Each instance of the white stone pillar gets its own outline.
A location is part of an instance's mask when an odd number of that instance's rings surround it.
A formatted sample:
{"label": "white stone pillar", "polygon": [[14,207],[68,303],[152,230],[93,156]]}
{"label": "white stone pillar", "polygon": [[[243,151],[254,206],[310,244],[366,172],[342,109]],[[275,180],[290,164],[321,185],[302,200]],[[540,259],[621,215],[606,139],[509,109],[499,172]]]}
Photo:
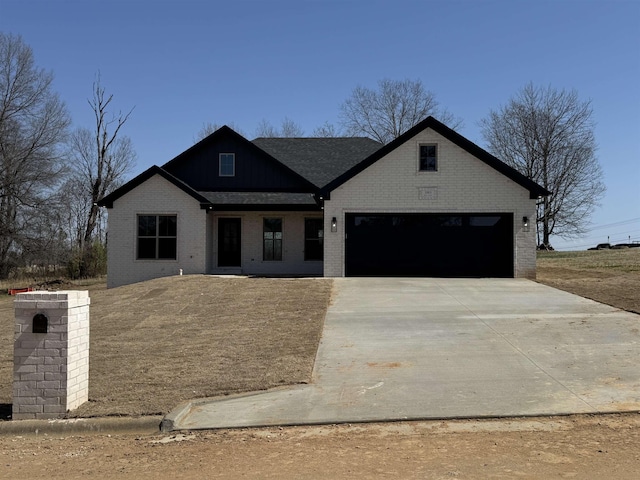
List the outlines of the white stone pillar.
{"label": "white stone pillar", "polygon": [[61,418],[68,411],[76,408],[88,400],[89,360],[89,309],[90,299],[87,291],[60,291],[56,292],[37,291],[18,294],[14,302],[15,316],[13,401],[13,420]]}

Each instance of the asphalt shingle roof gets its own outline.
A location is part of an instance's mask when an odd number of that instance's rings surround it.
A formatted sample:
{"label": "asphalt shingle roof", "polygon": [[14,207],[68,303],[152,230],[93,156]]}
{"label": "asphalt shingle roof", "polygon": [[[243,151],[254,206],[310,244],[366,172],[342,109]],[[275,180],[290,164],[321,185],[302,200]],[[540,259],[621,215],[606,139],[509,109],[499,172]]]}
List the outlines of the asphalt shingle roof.
{"label": "asphalt shingle roof", "polygon": [[428,117],[393,141],[386,145],[364,137],[290,138],[257,138],[251,142],[225,126],[167,163],[165,167],[189,159],[193,152],[205,142],[213,143],[230,135],[238,141],[252,144],[251,149],[260,150],[301,177],[312,185],[306,185],[312,191],[314,186],[318,189],[313,193],[279,192],[216,191],[210,192],[197,191],[185,181],[178,178],[163,168],[153,166],[98,202],[100,206],[113,207],[113,202],[154,175],[159,174],[200,202],[202,208],[210,208],[213,204],[228,208],[258,206],[290,206],[294,209],[319,207],[314,198],[315,193],[328,199],[330,192],[358,174],[426,128],[430,128],[528,190],[532,199],[548,195],[548,191],[459,134],[432,117]]}
{"label": "asphalt shingle roof", "polygon": [[269,192],[197,192],[215,205],[307,205],[315,207],[317,204],[312,193]]}
{"label": "asphalt shingle roof", "polygon": [[318,187],[322,187],[338,177],[381,148],[382,144],[371,139],[362,137],[297,138],[266,138],[262,137],[252,140],[254,144],[303,177]]}

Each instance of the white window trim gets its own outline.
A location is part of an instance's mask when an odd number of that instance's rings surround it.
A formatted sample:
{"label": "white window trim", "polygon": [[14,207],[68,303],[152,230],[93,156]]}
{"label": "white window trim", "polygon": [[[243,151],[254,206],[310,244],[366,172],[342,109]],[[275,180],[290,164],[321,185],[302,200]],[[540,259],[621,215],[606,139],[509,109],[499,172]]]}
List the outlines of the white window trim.
{"label": "white window trim", "polygon": [[[223,152],[219,153],[219,176],[222,177],[234,177],[235,175],[235,153],[229,152]],[[231,155],[233,159],[233,170],[232,174],[223,174],[222,171],[222,157],[227,155]]]}

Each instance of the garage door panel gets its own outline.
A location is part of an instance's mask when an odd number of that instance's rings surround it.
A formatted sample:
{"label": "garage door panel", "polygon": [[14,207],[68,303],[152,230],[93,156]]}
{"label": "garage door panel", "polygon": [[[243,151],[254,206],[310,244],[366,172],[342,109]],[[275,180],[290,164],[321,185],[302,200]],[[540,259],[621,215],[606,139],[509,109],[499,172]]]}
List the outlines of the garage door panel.
{"label": "garage door panel", "polygon": [[347,276],[426,276],[449,277],[513,277],[513,218],[511,214],[346,214],[346,247],[345,268]]}

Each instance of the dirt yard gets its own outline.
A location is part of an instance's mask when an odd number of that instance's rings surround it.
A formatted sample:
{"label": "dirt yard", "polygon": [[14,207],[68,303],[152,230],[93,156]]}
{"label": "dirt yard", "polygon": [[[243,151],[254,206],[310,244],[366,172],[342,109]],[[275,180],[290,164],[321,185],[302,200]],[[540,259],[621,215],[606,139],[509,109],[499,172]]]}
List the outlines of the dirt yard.
{"label": "dirt yard", "polygon": [[537,280],[541,283],[632,312],[640,313],[640,248],[629,249],[569,252],[542,252],[538,253],[537,272]]}
{"label": "dirt yard", "polygon": [[[640,413],[619,415],[419,422],[185,432],[169,435],[148,432],[76,434],[0,435],[0,478],[24,479],[97,477],[106,479],[169,478],[394,478],[413,479],[486,478],[599,478],[636,479],[640,470]],[[76,413],[82,415],[165,412],[195,390],[197,396],[307,381],[331,288],[331,281],[242,279],[209,282],[206,292],[202,287],[204,278],[184,277],[179,288],[169,278],[104,292],[99,286],[92,291],[91,402]],[[631,311],[640,312],[640,249],[611,251],[540,254],[537,281]],[[4,335],[0,357],[0,401],[10,401],[9,336]],[[10,301],[0,300],[0,321],[12,313]],[[283,328],[278,337],[267,337],[271,329]],[[189,315],[195,305],[203,317]],[[253,364],[260,372],[244,367],[245,363]],[[186,332],[194,333],[186,342]]]}
{"label": "dirt yard", "polygon": [[104,479],[197,479],[208,478],[231,479],[246,478],[309,479],[372,478],[407,479],[562,478],[636,480],[640,471],[640,414],[590,416],[472,421],[468,420],[455,421],[302,427],[200,432],[184,432],[170,435],[126,434],[0,436],[0,477],[14,480],[99,478]]}

